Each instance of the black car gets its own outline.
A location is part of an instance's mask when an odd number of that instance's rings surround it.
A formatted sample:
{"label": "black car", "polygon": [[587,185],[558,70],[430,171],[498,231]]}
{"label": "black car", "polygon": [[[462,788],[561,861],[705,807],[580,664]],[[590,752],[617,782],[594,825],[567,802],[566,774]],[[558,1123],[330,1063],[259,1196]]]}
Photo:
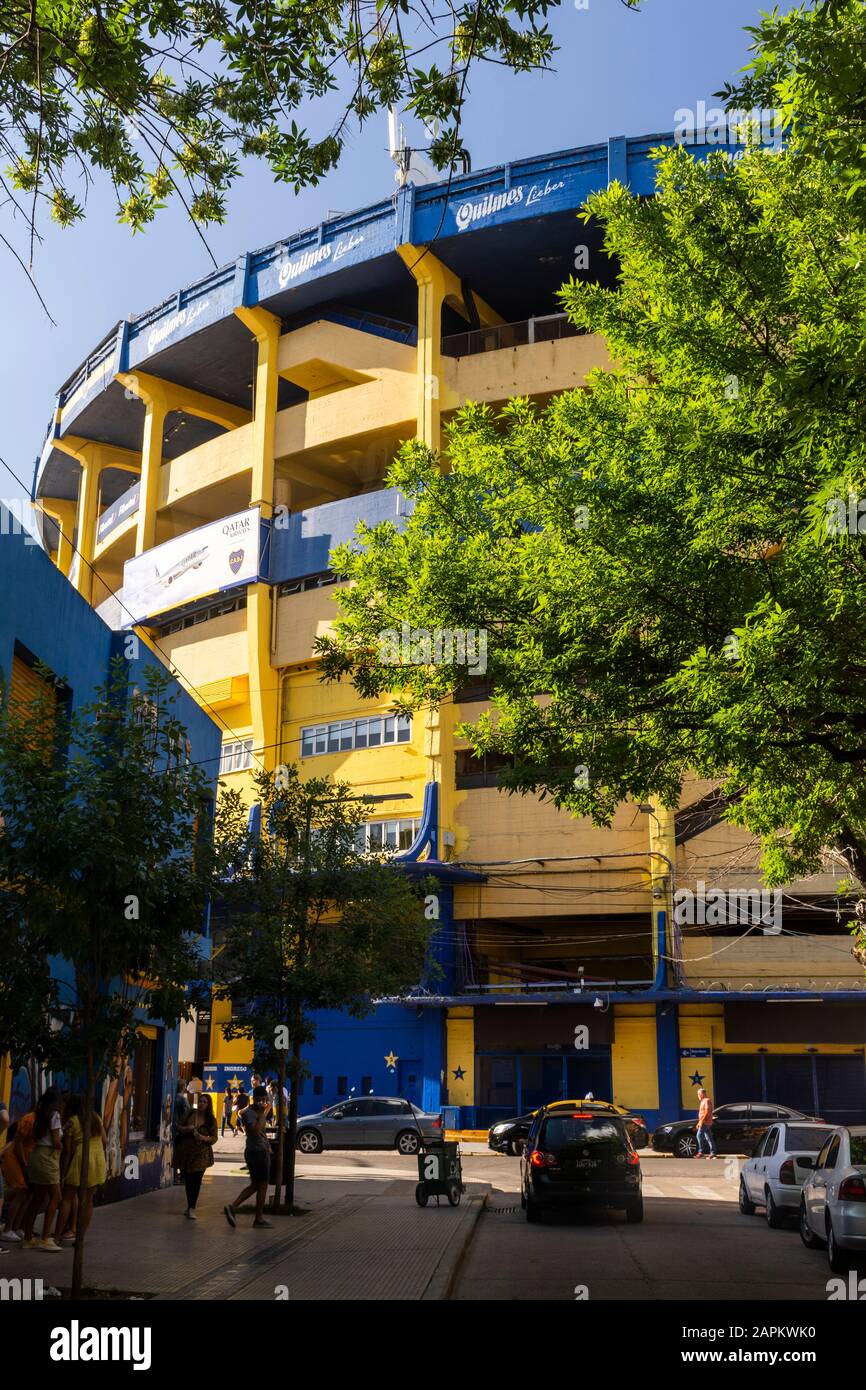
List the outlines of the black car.
{"label": "black car", "polygon": [[537,1112],[533,1111],[520,1116],[494,1123],[488,1131],[488,1147],[492,1150],[510,1155],[519,1154],[522,1150],[531,1126]]}
{"label": "black car", "polygon": [[[777,1121],[813,1121],[819,1118],[807,1115],[785,1106],[762,1102],[726,1104],[715,1108],[712,1132],[716,1151],[721,1154],[751,1154],[755,1146],[770,1125]],[[691,1119],[661,1125],[653,1133],[651,1143],[654,1151],[673,1154],[678,1157],[694,1157],[698,1150],[696,1134],[696,1121]]]}
{"label": "black car", "polygon": [[554,1207],[613,1208],[624,1210],[630,1223],[643,1221],[642,1177],[639,1157],[632,1144],[625,1121],[614,1114],[559,1108],[553,1111],[541,1110],[533,1123],[526,1141],[521,1161],[521,1201],[528,1222],[537,1222],[545,1209]]}

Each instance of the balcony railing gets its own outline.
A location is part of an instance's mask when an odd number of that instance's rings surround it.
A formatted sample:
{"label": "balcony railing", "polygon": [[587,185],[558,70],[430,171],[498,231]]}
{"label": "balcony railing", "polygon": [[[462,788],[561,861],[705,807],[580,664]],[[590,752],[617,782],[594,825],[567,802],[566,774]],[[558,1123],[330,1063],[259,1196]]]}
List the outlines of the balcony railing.
{"label": "balcony railing", "polygon": [[542,342],[547,342],[582,335],[583,331],[572,324],[564,313],[530,318],[524,321],[481,328],[444,336],[441,343],[441,350],[444,356],[459,357]]}

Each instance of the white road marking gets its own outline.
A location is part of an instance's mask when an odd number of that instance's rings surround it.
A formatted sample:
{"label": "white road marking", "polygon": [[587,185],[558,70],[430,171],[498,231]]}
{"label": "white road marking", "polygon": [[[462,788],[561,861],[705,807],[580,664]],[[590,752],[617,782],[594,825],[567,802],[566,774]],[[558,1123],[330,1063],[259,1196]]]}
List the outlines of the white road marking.
{"label": "white road marking", "polygon": [[706,1200],[713,1200],[722,1201],[727,1200],[723,1194],[703,1185],[685,1185],[685,1191],[698,1198]]}
{"label": "white road marking", "polygon": [[642,1191],[644,1196],[655,1197],[664,1197],[666,1194],[658,1187],[656,1185],[644,1182],[642,1185]]}

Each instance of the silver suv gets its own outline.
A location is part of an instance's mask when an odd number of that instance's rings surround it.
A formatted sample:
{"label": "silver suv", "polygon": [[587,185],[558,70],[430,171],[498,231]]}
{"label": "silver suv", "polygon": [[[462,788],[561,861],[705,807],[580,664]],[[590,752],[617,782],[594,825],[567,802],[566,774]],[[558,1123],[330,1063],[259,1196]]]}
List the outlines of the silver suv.
{"label": "silver suv", "polygon": [[314,1115],[306,1115],[298,1120],[297,1147],[303,1154],[318,1154],[324,1149],[395,1149],[402,1154],[413,1155],[419,1151],[424,1140],[444,1138],[441,1115],[428,1114],[401,1098],[369,1096],[340,1103]]}

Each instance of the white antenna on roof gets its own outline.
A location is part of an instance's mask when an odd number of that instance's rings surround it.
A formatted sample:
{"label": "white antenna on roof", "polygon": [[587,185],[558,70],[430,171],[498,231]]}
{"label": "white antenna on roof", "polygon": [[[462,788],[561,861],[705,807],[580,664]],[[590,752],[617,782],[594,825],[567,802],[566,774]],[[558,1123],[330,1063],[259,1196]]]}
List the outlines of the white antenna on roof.
{"label": "white antenna on roof", "polygon": [[441,176],[421,153],[407,144],[404,128],[394,107],[388,107],[389,148],[390,156],[395,165],[395,180],[400,188],[409,183],[424,184],[438,181]]}

